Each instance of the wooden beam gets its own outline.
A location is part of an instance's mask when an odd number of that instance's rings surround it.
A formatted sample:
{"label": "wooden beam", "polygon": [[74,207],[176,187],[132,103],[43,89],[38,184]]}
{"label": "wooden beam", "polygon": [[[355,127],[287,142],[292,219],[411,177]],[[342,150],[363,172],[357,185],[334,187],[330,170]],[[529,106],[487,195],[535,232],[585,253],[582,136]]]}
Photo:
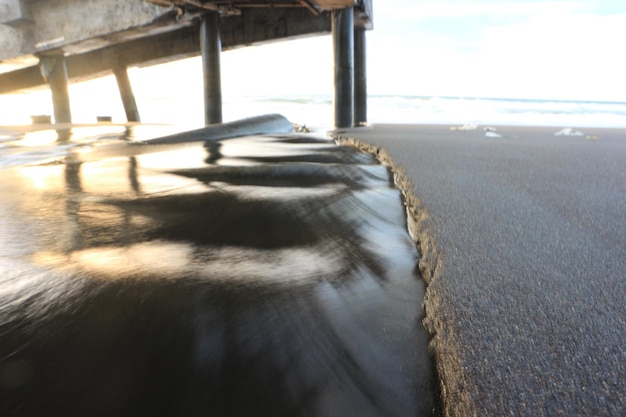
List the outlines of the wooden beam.
{"label": "wooden beam", "polygon": [[[89,52],[66,56],[69,80],[75,82],[111,74],[115,65],[136,66],[144,66],[157,64],[199,55],[200,51],[200,40],[199,26],[192,26],[154,36],[132,40]],[[238,47],[296,38],[330,33],[331,29],[330,19],[324,14],[315,16],[303,7],[286,9],[269,8],[261,9],[244,9],[241,16],[230,16],[222,19],[222,50],[226,51]],[[9,93],[16,90],[34,88],[45,84],[38,67],[35,66],[12,72],[0,74],[0,94]]]}
{"label": "wooden beam", "polygon": [[349,7],[353,7],[357,5],[357,2],[354,0],[313,0],[314,3],[324,9],[331,10],[345,8]]}
{"label": "wooden beam", "polygon": [[212,11],[218,11],[219,7],[213,3],[202,3],[201,1],[197,0],[186,0],[186,2],[196,7],[207,10]]}
{"label": "wooden beam", "polygon": [[306,8],[312,13],[316,16],[320,14],[320,12],[313,6],[312,6],[308,0],[299,0],[299,3]]}

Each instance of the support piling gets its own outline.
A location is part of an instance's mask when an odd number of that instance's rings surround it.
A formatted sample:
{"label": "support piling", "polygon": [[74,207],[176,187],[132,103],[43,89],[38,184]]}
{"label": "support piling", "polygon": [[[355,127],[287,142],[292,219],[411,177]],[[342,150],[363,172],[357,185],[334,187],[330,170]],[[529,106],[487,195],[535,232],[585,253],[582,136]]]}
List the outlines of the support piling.
{"label": "support piling", "polygon": [[364,27],[356,27],[354,30],[354,126],[366,124],[367,120],[367,89],[366,66],[366,32]]}
{"label": "support piling", "polygon": [[354,115],[354,17],[353,8],[345,8],[332,11],[332,29],[334,64],[334,107],[335,127],[339,128],[346,127],[352,127]]}
{"label": "support piling", "polygon": [[43,56],[40,59],[40,70],[45,80],[47,80],[51,90],[54,118],[54,123],[71,123],[71,111],[68,84],[68,76],[65,58],[62,54],[57,55]]}
{"label": "support piling", "polygon": [[128,74],[126,66],[121,65],[113,69],[114,74],[116,78],[118,87],[128,123],[129,122],[140,122],[140,116]]}
{"label": "support piling", "polygon": [[200,37],[203,71],[204,93],[205,125],[218,123],[222,123],[222,104],[221,81],[220,55],[221,53],[221,38],[219,26],[219,14],[216,12],[209,12],[204,16],[201,24]]}

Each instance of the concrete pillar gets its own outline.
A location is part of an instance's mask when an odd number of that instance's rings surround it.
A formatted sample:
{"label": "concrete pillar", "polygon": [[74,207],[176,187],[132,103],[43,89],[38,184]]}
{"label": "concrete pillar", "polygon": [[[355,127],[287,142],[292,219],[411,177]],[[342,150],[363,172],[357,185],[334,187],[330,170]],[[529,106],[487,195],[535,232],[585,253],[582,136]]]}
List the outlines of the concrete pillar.
{"label": "concrete pillar", "polygon": [[335,127],[339,128],[344,127],[352,127],[353,123],[354,111],[353,70],[354,72],[354,19],[353,8],[346,8],[332,11],[332,29],[334,64],[334,99]]}
{"label": "concrete pillar", "polygon": [[221,40],[219,26],[219,21],[220,15],[216,12],[210,12],[204,16],[201,24],[200,39],[203,69],[204,91],[205,121],[206,125],[217,123],[222,123],[222,105],[221,82],[220,53],[221,55]]}
{"label": "concrete pillar", "polygon": [[140,122],[140,116],[128,74],[126,66],[121,65],[113,69],[114,74],[116,78],[121,99],[125,110],[126,116],[128,122]]}
{"label": "concrete pillar", "polygon": [[49,84],[52,95],[54,118],[54,123],[71,123],[71,112],[68,85],[69,84],[66,64],[64,56],[60,55],[42,56],[40,60],[40,69],[43,77]]}
{"label": "concrete pillar", "polygon": [[367,89],[366,66],[366,32],[364,27],[354,28],[354,125],[356,126],[365,124],[367,121]]}

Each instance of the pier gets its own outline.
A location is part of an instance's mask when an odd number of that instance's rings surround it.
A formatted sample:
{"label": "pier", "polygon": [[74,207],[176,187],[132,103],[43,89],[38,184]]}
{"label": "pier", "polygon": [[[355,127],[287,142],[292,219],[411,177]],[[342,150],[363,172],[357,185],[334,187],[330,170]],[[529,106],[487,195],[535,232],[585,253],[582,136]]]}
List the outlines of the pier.
{"label": "pier", "polygon": [[[126,70],[130,67],[151,65],[202,55],[205,105],[205,124],[221,123],[221,88],[220,53],[226,50],[277,41],[331,33],[333,40],[335,84],[334,101],[334,126],[351,127],[367,122],[367,103],[365,51],[365,32],[373,28],[372,0],[280,0],[216,1],[188,0],[63,0],[47,1],[1,0],[0,10],[0,95],[48,85],[52,92],[55,124],[72,122],[68,84],[111,74],[115,75],[128,122],[140,121],[140,114]],[[245,76],[255,77],[253,72]]]}

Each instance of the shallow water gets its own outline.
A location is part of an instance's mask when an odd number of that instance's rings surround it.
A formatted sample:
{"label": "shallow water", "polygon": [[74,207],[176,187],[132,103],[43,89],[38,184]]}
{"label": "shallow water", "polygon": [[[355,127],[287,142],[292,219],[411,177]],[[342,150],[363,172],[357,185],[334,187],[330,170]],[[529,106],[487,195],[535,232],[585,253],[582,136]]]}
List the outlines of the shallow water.
{"label": "shallow water", "polygon": [[400,193],[390,183],[389,172],[370,156],[309,135],[255,136],[221,141],[155,145],[134,143],[139,134],[126,131],[78,136],[59,142],[50,131],[9,138],[2,141],[0,182],[0,416],[61,415],[154,416],[384,416],[430,415],[433,405],[431,361],[426,353],[427,337],[421,323],[424,285],[415,271],[418,254],[407,233]]}

